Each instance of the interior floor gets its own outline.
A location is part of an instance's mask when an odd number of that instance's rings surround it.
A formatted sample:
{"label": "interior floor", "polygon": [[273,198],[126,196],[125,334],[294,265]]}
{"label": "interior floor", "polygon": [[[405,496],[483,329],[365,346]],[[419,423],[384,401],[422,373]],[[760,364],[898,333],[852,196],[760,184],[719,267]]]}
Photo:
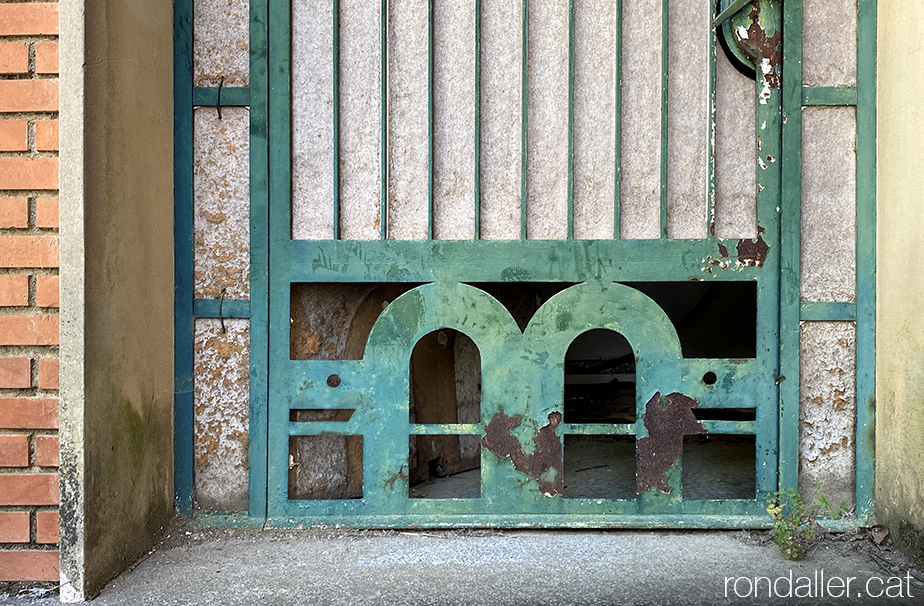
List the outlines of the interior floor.
{"label": "interior floor", "polygon": [[[688,438],[684,445],[682,490],[684,499],[754,499],[756,495],[755,471],[756,467],[754,442],[751,436],[722,436],[699,436]],[[568,498],[635,499],[635,444],[632,436],[566,436],[564,454],[564,496]],[[412,498],[478,498],[480,494],[480,469],[474,469],[446,477],[434,478],[411,486],[409,494]]]}

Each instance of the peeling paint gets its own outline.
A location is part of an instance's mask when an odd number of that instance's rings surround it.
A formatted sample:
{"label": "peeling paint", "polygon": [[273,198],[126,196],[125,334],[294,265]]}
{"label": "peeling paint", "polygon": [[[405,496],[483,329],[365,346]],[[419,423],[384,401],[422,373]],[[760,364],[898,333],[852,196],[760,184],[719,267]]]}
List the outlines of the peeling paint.
{"label": "peeling paint", "polygon": [[562,420],[562,412],[553,412],[548,415],[549,423],[541,428],[533,439],[534,451],[525,455],[523,446],[513,434],[513,430],[521,424],[522,415],[508,416],[500,410],[485,427],[485,435],[482,442],[484,448],[501,458],[510,458],[516,470],[539,482],[539,492],[547,496],[561,495],[563,488],[563,451],[561,439],[556,435],[556,431]]}
{"label": "peeling paint", "polygon": [[215,319],[200,319],[195,322],[194,353],[194,503],[201,510],[244,511],[248,505],[249,374],[249,320],[229,319],[224,320],[225,332],[221,331],[221,323]]}
{"label": "peeling paint", "polygon": [[637,494],[642,494],[654,486],[662,493],[672,493],[672,488],[666,483],[665,474],[683,455],[683,439],[685,435],[706,434],[706,429],[694,416],[692,409],[698,406],[698,402],[694,399],[679,393],[673,393],[662,397],[659,391],[646,403],[646,412],[641,416],[649,435],[636,441]]}
{"label": "peeling paint", "polygon": [[855,426],[856,402],[856,328],[853,322],[803,322],[800,331],[800,485],[813,499],[817,483],[822,483],[824,491],[835,506],[844,500],[851,506],[854,502]]}
{"label": "peeling paint", "polygon": [[743,239],[738,241],[737,248],[738,259],[744,266],[754,266],[761,267],[766,259],[769,247],[762,237],[763,229],[758,226],[758,235],[756,239],[752,240]]}

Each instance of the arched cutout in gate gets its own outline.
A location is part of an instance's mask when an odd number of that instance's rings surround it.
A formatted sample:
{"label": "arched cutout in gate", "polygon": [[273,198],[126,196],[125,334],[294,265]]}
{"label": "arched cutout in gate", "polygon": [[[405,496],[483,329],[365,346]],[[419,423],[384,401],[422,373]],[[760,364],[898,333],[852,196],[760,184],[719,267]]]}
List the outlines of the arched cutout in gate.
{"label": "arched cutout in gate", "polygon": [[[416,343],[411,355],[409,373],[410,381],[409,422],[413,424],[439,425],[476,424],[481,422],[481,355],[475,343],[463,333],[452,329],[444,328],[427,334]],[[409,442],[409,497],[414,498],[476,498],[480,496],[480,435],[442,435],[411,435]]]}
{"label": "arched cutout in gate", "polygon": [[[566,353],[564,364],[564,423],[633,424],[636,419],[636,368],[634,351],[628,341],[619,332],[603,329],[594,329],[583,333],[573,340]],[[563,497],[570,498],[635,499],[635,437],[631,435],[585,435],[565,434],[564,439],[563,464],[564,476]]]}

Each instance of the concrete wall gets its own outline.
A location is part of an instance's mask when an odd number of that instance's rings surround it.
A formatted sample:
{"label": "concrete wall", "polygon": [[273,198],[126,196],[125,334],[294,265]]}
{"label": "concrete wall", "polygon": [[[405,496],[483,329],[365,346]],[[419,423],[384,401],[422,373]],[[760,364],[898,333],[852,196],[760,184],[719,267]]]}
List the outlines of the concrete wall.
{"label": "concrete wall", "polygon": [[92,595],[146,551],[173,512],[172,408],[173,404],[173,195],[172,2],[76,0],[61,4],[62,64],[61,138],[62,242],[62,472],[62,601],[75,601]]}
{"label": "concrete wall", "polygon": [[[878,62],[879,96],[878,167],[878,287],[877,350],[877,472],[876,503],[877,519],[890,527],[894,540],[920,564],[924,564],[924,451],[920,443],[924,432],[924,331],[921,327],[921,301],[924,296],[924,274],[916,252],[924,246],[924,160],[919,151],[920,133],[924,132],[924,102],[919,75],[924,66],[924,21],[905,4],[879,3]],[[923,8],[918,1],[913,8]]]}

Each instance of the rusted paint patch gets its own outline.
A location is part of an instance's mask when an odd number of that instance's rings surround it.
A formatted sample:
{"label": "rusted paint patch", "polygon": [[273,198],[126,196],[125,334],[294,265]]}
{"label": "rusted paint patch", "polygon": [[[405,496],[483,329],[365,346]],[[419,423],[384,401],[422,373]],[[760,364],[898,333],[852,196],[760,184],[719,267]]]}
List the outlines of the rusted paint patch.
{"label": "rusted paint patch", "polygon": [[673,393],[662,397],[659,391],[648,402],[642,418],[649,435],[637,441],[636,447],[637,487],[637,494],[641,494],[655,486],[664,494],[672,491],[665,481],[665,474],[683,453],[683,435],[707,434],[705,427],[693,416],[692,409],[698,406],[698,402],[694,399],[679,393]]}
{"label": "rusted paint patch", "polygon": [[512,432],[522,421],[521,415],[509,416],[500,410],[485,427],[485,435],[482,441],[483,447],[501,458],[509,457],[517,470],[538,481],[540,491],[547,496],[561,495],[563,488],[563,452],[562,441],[556,434],[556,430],[562,420],[562,413],[554,412],[548,415],[549,424],[540,429],[534,439],[535,449],[530,455],[524,454],[522,446]]}
{"label": "rusted paint patch", "polygon": [[763,228],[758,226],[758,237],[754,240],[740,239],[737,245],[738,261],[747,266],[762,266],[766,259],[769,247],[762,238]]}
{"label": "rusted paint patch", "polygon": [[728,257],[729,255],[727,248],[722,242],[718,242],[718,247],[720,255],[724,257]]}
{"label": "rusted paint patch", "polygon": [[751,57],[762,74],[765,84],[773,89],[779,89],[781,82],[781,71],[782,55],[781,51],[782,31],[778,32],[772,36],[767,36],[766,32],[759,22],[760,11],[758,0],[754,0],[752,4],[753,8],[748,16],[751,22],[747,30],[740,28],[736,29],[735,33],[741,47],[747,55]]}

